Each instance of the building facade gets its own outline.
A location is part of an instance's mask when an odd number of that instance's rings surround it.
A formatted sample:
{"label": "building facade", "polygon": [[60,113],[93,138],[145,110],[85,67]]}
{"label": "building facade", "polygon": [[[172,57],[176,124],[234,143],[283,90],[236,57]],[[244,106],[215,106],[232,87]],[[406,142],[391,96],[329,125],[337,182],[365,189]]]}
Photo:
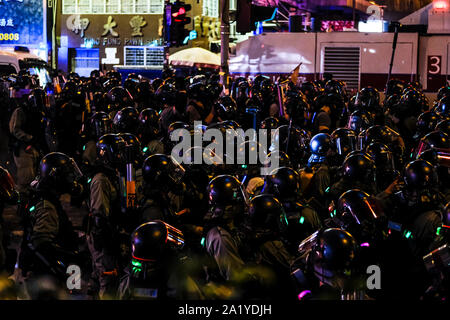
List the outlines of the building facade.
{"label": "building facade", "polygon": [[[115,66],[149,69],[161,69],[163,59],[163,22],[164,0],[59,0],[60,4],[56,9],[58,13],[56,23],[57,34],[56,38],[57,68],[65,72],[73,71],[83,76],[88,76],[92,69],[110,70]],[[191,5],[192,9],[187,14],[191,19],[191,23],[185,27],[189,30],[195,31],[184,46],[177,48],[170,48],[170,53],[193,46],[214,50],[220,45],[220,37],[219,0],[188,0],[184,2]],[[230,9],[234,10],[237,0],[230,0]]]}

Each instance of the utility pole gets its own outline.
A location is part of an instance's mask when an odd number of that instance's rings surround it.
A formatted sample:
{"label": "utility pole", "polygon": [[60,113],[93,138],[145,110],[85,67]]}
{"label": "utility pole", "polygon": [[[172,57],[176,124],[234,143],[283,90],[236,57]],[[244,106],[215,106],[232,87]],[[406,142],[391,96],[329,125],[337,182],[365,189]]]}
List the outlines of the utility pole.
{"label": "utility pole", "polygon": [[220,78],[221,82],[227,90],[228,86],[229,67],[228,63],[229,57],[229,0],[220,0],[221,8],[221,57]]}
{"label": "utility pole", "polygon": [[356,27],[356,0],[353,0],[352,3],[352,7],[353,21]]}
{"label": "utility pole", "polygon": [[164,70],[168,69],[169,65],[169,57],[170,33],[170,27],[167,26],[171,24],[171,5],[169,0],[165,0],[164,5],[163,27],[163,39],[164,55],[163,70]]}

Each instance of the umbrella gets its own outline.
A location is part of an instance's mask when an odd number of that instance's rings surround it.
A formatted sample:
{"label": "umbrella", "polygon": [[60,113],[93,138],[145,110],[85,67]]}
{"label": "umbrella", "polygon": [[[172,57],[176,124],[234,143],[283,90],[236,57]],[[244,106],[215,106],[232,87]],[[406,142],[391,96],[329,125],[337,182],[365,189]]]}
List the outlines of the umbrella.
{"label": "umbrella", "polygon": [[221,65],[221,60],[219,55],[211,52],[212,51],[197,47],[182,50],[170,55],[169,59],[169,63],[176,66],[200,67],[213,68],[217,68]]}

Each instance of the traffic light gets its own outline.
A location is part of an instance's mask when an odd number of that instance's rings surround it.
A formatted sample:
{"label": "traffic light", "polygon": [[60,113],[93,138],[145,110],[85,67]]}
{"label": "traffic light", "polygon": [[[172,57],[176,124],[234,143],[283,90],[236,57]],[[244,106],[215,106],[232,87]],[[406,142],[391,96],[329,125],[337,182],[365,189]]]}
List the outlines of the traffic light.
{"label": "traffic light", "polygon": [[185,29],[185,25],[190,24],[192,19],[186,16],[187,12],[191,10],[191,5],[180,1],[171,4],[170,15],[170,26],[169,37],[168,41],[170,46],[178,47],[184,45],[184,41],[186,37],[189,37],[190,30]]}

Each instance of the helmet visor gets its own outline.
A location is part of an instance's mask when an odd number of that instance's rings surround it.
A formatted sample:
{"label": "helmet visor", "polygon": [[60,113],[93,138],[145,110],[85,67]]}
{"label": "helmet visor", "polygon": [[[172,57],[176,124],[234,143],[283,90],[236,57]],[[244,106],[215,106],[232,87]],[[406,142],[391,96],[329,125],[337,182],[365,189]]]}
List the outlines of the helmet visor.
{"label": "helmet visor", "polygon": [[337,138],[335,142],[338,154],[342,155],[346,155],[351,152],[356,150],[357,143],[357,139],[356,136],[349,135],[349,136]]}
{"label": "helmet visor", "polygon": [[10,174],[7,170],[0,170],[0,199],[2,199],[8,202],[12,202],[17,199],[17,191],[16,193],[14,182]]}

